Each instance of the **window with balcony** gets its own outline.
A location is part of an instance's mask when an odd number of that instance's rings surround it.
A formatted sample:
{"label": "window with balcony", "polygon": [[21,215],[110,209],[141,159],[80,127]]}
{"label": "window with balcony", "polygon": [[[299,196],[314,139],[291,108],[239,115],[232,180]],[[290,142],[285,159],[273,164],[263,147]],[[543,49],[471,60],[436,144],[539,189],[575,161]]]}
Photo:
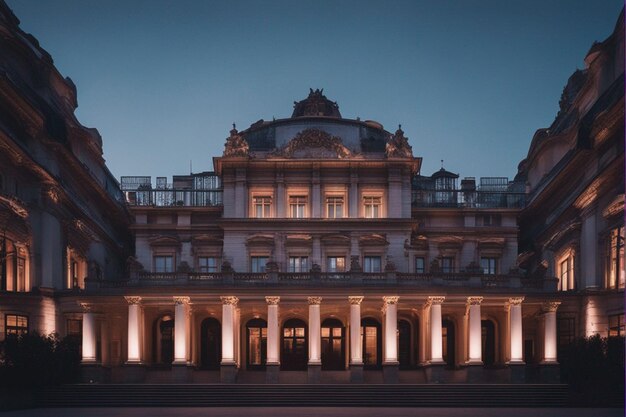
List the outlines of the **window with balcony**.
{"label": "window with balcony", "polygon": [[290,256],[289,259],[289,272],[296,273],[303,273],[309,271],[308,257],[304,256]]}
{"label": "window with balcony", "polygon": [[271,202],[272,200],[270,196],[254,196],[253,199],[253,206],[254,214],[256,218],[271,218]]}
{"label": "window with balcony", "polygon": [[198,265],[197,266],[197,271],[201,273],[214,273],[218,272],[219,264],[219,259],[215,257],[198,257],[197,260]]}
{"label": "window with balcony", "polygon": [[22,315],[10,314],[5,315],[5,335],[21,335],[28,334],[29,330],[29,320],[28,316]]}
{"label": "window with balcony", "polygon": [[327,218],[333,218],[338,219],[344,217],[344,198],[340,196],[331,196],[326,198],[327,212]]}
{"label": "window with balcony", "polygon": [[381,266],[381,257],[379,256],[365,256],[363,260],[363,271],[367,273],[379,273],[382,271]]}
{"label": "window with balcony", "polygon": [[170,255],[164,256],[154,256],[153,260],[154,264],[154,272],[159,273],[169,273],[174,272],[174,257]]}
{"label": "window with balcony", "polygon": [[610,315],[609,318],[609,330],[608,337],[622,337],[626,335],[625,330],[625,326],[624,322],[625,314],[621,313],[622,314]]}
{"label": "window with balcony", "polygon": [[307,196],[289,196],[289,212],[291,218],[305,218],[306,216]]}
{"label": "window with balcony", "polygon": [[266,272],[266,265],[268,261],[269,258],[266,256],[252,256],[250,259],[250,271],[254,273],[262,273]]}
{"label": "window with balcony", "polygon": [[363,198],[364,210],[364,218],[380,218],[382,213],[382,198],[374,196],[366,196]]}
{"label": "window with balcony", "polygon": [[423,257],[416,257],[415,260],[415,272],[418,273],[425,273],[426,271],[425,258]]}
{"label": "window with balcony", "polygon": [[557,269],[559,281],[558,285],[558,289],[562,291],[574,290],[574,258],[573,254],[569,253],[568,254],[560,258],[558,262]]}
{"label": "window with balcony", "polygon": [[493,257],[481,257],[480,263],[481,269],[482,270],[484,274],[488,274],[495,275],[497,272],[497,258]]}
{"label": "window with balcony", "polygon": [[607,242],[606,279],[607,287],[613,289],[624,289],[625,286],[626,276],[624,261],[624,227],[620,226],[611,230]]}
{"label": "window with balcony", "polygon": [[345,270],[345,257],[344,257],[331,256],[327,258],[327,272],[344,272]]}
{"label": "window with balcony", "polygon": [[444,273],[454,273],[455,271],[455,258],[453,257],[442,257],[441,260],[441,271]]}

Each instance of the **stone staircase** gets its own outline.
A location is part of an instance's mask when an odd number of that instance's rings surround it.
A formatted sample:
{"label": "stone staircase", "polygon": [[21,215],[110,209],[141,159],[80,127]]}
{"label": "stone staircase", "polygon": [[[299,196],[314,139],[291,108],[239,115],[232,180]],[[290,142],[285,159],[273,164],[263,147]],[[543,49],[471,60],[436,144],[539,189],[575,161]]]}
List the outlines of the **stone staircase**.
{"label": "stone staircase", "polygon": [[556,384],[416,384],[377,385],[371,384],[356,385],[342,384],[297,385],[293,384],[84,384],[77,384],[48,389],[42,396],[41,407],[170,407],[226,407],[233,406],[276,407],[280,406],[301,407],[443,407],[559,407],[568,405],[568,389],[566,385]]}

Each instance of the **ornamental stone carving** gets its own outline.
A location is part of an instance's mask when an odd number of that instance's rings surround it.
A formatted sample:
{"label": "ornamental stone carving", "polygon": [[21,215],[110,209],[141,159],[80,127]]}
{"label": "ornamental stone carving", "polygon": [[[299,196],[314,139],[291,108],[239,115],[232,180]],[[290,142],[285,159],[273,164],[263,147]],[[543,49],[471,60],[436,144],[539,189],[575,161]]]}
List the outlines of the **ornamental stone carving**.
{"label": "ornamental stone carving", "polygon": [[280,301],[280,297],[278,296],[266,296],[265,299],[267,304],[270,305],[278,305]]}
{"label": "ornamental stone carving", "polygon": [[385,304],[385,305],[392,304],[397,304],[399,300],[399,296],[383,296],[382,298]]}
{"label": "ornamental stone carving", "polygon": [[444,302],[445,298],[445,296],[429,296],[428,298],[427,305],[429,306],[435,304],[441,304]]}
{"label": "ornamental stone carving", "polygon": [[401,128],[401,124],[395,134],[389,138],[386,144],[386,149],[385,149],[387,158],[413,158],[412,147],[409,145],[408,140],[404,135],[404,133]]}
{"label": "ornamental stone carving", "polygon": [[190,300],[190,297],[186,296],[174,296],[173,298],[174,302],[176,305],[185,304],[189,304]]}
{"label": "ornamental stone carving", "polygon": [[221,296],[220,299],[221,300],[223,305],[231,305],[235,306],[237,305],[239,301],[238,297],[234,296]]}
{"label": "ornamental stone carving", "polygon": [[88,313],[92,312],[92,304],[84,302],[78,302],[79,305],[84,313]]}
{"label": "ornamental stone carving", "polygon": [[294,157],[299,158],[331,158],[342,159],[351,156],[352,152],[342,144],[341,138],[333,136],[322,130],[310,128],[302,131],[286,144],[272,153],[271,156],[290,158]]}
{"label": "ornamental stone carving", "polygon": [[508,300],[510,305],[521,305],[524,300],[524,297],[513,297]]}
{"label": "ornamental stone carving", "polygon": [[233,123],[233,128],[230,132],[230,136],[227,138],[223,155],[225,157],[249,157],[249,145],[242,135],[239,134]]}
{"label": "ornamental stone carving", "polygon": [[482,302],[484,298],[485,297],[479,296],[473,296],[467,298],[467,304],[470,305],[480,305]]}
{"label": "ornamental stone carving", "polygon": [[129,305],[137,305],[141,303],[142,298],[139,296],[124,296],[125,299]]}
{"label": "ornamental stone carving", "polygon": [[549,302],[544,302],[542,305],[542,310],[544,313],[551,312],[556,312],[558,308],[561,303],[560,301],[547,301]]}
{"label": "ornamental stone carving", "polygon": [[308,297],[308,304],[311,305],[320,305],[322,301],[322,297]]}
{"label": "ornamental stone carving", "polygon": [[360,305],[362,302],[364,298],[363,296],[348,296],[349,303],[352,305]]}

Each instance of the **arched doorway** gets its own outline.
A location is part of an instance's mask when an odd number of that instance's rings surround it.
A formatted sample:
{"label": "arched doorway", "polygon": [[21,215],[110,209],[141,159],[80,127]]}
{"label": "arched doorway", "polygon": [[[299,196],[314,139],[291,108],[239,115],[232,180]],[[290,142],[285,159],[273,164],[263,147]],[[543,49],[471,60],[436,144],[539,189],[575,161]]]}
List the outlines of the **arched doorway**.
{"label": "arched doorway", "polygon": [[397,324],[398,328],[398,353],[399,369],[409,369],[411,366],[411,325],[409,321],[404,319],[400,319]]}
{"label": "arched doorway", "polygon": [[345,352],[344,347],[345,329],[342,323],[338,319],[330,318],[323,321],[321,327],[321,352],[322,370],[345,370]]}
{"label": "arched doorway", "polygon": [[447,368],[453,368],[456,366],[455,343],[455,330],[454,323],[448,319],[443,319],[442,322],[442,335],[443,359],[447,364]]}
{"label": "arched doorway", "polygon": [[258,318],[250,320],[246,325],[247,351],[247,369],[252,370],[261,370],[265,369],[267,358],[267,322],[263,319]]}
{"label": "arched doorway", "polygon": [[221,324],[216,318],[207,318],[202,321],[201,326],[201,368],[208,370],[216,370],[220,368],[221,358]]}
{"label": "arched doorway", "polygon": [[380,322],[373,318],[363,318],[361,321],[361,334],[364,369],[377,369],[381,367],[382,357],[382,335]]}
{"label": "arched doorway", "polygon": [[174,358],[174,318],[169,315],[165,315],[155,321],[154,332],[155,336],[154,343],[154,353],[155,351],[154,360],[155,364],[171,366]]}
{"label": "arched doorway", "polygon": [[283,324],[281,363],[281,370],[307,370],[308,358],[308,337],[307,326],[305,322],[299,319],[289,319]]}
{"label": "arched doorway", "polygon": [[495,363],[495,323],[491,320],[482,320],[481,325],[482,359],[485,366],[493,366]]}

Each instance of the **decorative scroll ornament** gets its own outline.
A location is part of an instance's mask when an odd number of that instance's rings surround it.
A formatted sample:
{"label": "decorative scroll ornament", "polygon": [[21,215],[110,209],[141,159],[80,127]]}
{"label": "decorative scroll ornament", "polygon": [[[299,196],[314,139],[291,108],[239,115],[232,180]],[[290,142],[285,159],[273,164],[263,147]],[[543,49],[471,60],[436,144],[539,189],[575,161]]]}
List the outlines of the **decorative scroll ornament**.
{"label": "decorative scroll ornament", "polygon": [[240,135],[235,127],[235,124],[233,124],[233,128],[230,132],[230,136],[227,138],[223,155],[225,157],[249,157],[249,146],[246,140]]}
{"label": "decorative scroll ornament", "polygon": [[142,298],[139,296],[124,296],[125,300],[127,301],[129,305],[137,305],[141,303]]}
{"label": "decorative scroll ornament", "polygon": [[405,137],[400,124],[399,127],[395,134],[389,138],[387,142],[385,151],[387,158],[413,158],[412,149],[408,142],[408,138]]}
{"label": "decorative scroll ornament", "polygon": [[467,300],[467,304],[470,305],[480,305],[482,302],[484,298],[485,297],[479,296],[475,296],[471,297],[468,297]]}
{"label": "decorative scroll ornament", "polygon": [[391,304],[397,304],[399,300],[399,296],[383,296],[382,298],[384,302],[386,305]]}
{"label": "decorative scroll ornament", "polygon": [[320,305],[322,301],[322,297],[308,297],[308,304],[311,305]]}
{"label": "decorative scroll ornament", "polygon": [[78,303],[84,313],[88,313],[92,312],[92,304],[84,302],[80,302]]}
{"label": "decorative scroll ornament", "polygon": [[278,296],[266,296],[265,299],[268,305],[278,305],[280,301],[280,297]]}
{"label": "decorative scroll ornament", "polygon": [[221,296],[220,299],[221,300],[223,305],[231,305],[235,306],[237,305],[239,301],[238,297],[234,296]]}
{"label": "decorative scroll ornament", "polygon": [[351,305],[360,305],[362,302],[364,298],[363,296],[348,296],[348,300]]}
{"label": "decorative scroll ornament", "polygon": [[548,302],[544,302],[542,305],[542,311],[545,312],[556,312],[558,308],[561,303],[560,301],[550,301]]}
{"label": "decorative scroll ornament", "polygon": [[428,298],[427,305],[429,306],[435,304],[441,304],[444,302],[445,298],[445,296],[429,296]]}
{"label": "decorative scroll ornament", "polygon": [[271,156],[290,158],[294,157],[301,158],[333,158],[342,159],[351,156],[352,152],[342,144],[341,138],[331,135],[324,131],[318,129],[310,128],[300,132],[291,140],[283,146],[272,153]]}
{"label": "decorative scroll ornament", "polygon": [[7,206],[18,216],[24,219],[28,217],[29,214],[27,209],[25,203],[14,197],[13,198],[7,197],[0,195],[0,202],[5,204]]}
{"label": "decorative scroll ornament", "polygon": [[524,300],[524,297],[513,297],[508,300],[510,305],[521,305]]}
{"label": "decorative scroll ornament", "polygon": [[173,299],[175,304],[178,305],[185,304],[189,304],[190,300],[190,297],[186,296],[174,296]]}

